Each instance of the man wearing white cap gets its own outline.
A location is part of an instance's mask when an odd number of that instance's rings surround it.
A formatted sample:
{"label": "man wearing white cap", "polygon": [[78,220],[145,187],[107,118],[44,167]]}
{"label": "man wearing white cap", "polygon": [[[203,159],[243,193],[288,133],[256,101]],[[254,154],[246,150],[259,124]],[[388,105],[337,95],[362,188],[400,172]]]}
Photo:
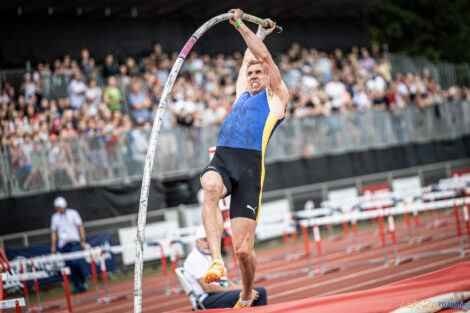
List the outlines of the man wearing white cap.
{"label": "man wearing white cap", "polygon": [[[67,201],[62,197],[57,197],[54,201],[54,206],[57,212],[53,214],[51,221],[51,253],[56,253],[58,245],[59,252],[64,253],[78,251],[86,249],[85,232],[81,218],[78,212],[73,209],[67,208]],[[83,261],[79,259],[66,262],[66,264],[71,270],[71,279],[74,285],[75,293],[86,291],[87,287],[85,273],[83,267]]]}
{"label": "man wearing white cap", "polygon": [[[196,297],[204,305],[206,309],[219,308],[229,308],[234,306],[238,300],[242,286],[236,284],[227,278],[220,282],[208,283],[203,279],[208,267],[212,262],[211,254],[205,232],[204,227],[201,226],[196,233],[196,245],[186,259],[184,265],[184,274],[186,279],[193,289],[196,296],[189,297],[195,308],[196,304]],[[262,287],[254,287],[255,294],[254,306],[266,305],[267,301],[266,290]],[[224,273],[227,273],[226,268]]]}

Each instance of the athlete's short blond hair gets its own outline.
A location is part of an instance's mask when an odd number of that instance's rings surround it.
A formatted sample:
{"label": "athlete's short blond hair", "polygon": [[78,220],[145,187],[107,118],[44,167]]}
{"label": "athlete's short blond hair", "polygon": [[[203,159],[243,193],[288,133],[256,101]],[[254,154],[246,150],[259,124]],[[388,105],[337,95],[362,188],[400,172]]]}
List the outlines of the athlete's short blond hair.
{"label": "athlete's short blond hair", "polygon": [[247,65],[247,69],[251,66],[257,64],[262,64],[258,61],[260,60],[255,59],[251,59],[248,63]]}

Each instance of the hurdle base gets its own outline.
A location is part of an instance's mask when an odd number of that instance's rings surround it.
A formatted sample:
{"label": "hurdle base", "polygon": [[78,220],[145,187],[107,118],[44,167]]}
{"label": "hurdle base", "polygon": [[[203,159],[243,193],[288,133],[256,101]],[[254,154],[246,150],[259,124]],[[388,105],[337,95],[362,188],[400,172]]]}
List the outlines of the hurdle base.
{"label": "hurdle base", "polygon": [[296,256],[296,260],[300,260],[310,257],[310,256],[305,253],[298,253]]}
{"label": "hurdle base", "polygon": [[338,271],[342,268],[338,267],[329,267],[327,268],[322,268],[321,272],[321,276],[322,275],[333,273]]}
{"label": "hurdle base", "polygon": [[335,242],[340,241],[346,237],[343,236],[331,236],[333,237],[329,237],[328,240],[331,242]]}
{"label": "hurdle base", "polygon": [[399,258],[395,260],[395,265],[399,265],[409,263],[413,261],[414,259],[410,257],[406,257],[404,258]]}
{"label": "hurdle base", "polygon": [[37,307],[39,306],[35,306],[30,308],[30,312],[43,312],[44,310],[45,309],[41,306]]}
{"label": "hurdle base", "polygon": [[128,299],[130,296],[125,295],[121,295],[119,296],[112,296],[108,297],[108,303],[118,302],[119,301]]}
{"label": "hurdle base", "polygon": [[43,305],[42,308],[41,312],[45,312],[59,309],[64,306],[60,304],[52,304],[50,305]]}
{"label": "hurdle base", "polygon": [[432,236],[424,236],[426,237],[422,237],[420,241],[420,243],[431,241],[433,238]]}
{"label": "hurdle base", "polygon": [[437,221],[434,223],[434,227],[437,228],[443,227],[449,224],[448,223],[447,221]]}
{"label": "hurdle base", "polygon": [[371,243],[364,245],[359,245],[359,248],[358,246],[357,251],[362,251],[372,249],[372,247],[375,245]]}

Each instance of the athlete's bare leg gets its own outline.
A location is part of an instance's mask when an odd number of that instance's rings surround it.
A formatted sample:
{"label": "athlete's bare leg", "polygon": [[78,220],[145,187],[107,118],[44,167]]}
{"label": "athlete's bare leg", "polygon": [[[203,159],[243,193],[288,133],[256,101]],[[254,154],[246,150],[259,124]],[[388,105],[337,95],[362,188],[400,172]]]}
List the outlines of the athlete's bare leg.
{"label": "athlete's bare leg", "polygon": [[223,218],[218,204],[220,199],[226,195],[227,191],[220,174],[214,171],[208,171],[201,177],[201,182],[204,192],[204,199],[202,211],[202,219],[210,249],[213,260],[217,259],[222,260],[221,251],[221,240],[223,229]]}
{"label": "athlete's bare leg", "polygon": [[241,295],[241,299],[246,301],[252,299],[253,285],[257,263],[254,248],[254,238],[257,222],[254,220],[242,217],[232,218],[231,221],[232,236],[234,242],[235,252],[239,261],[243,288]]}

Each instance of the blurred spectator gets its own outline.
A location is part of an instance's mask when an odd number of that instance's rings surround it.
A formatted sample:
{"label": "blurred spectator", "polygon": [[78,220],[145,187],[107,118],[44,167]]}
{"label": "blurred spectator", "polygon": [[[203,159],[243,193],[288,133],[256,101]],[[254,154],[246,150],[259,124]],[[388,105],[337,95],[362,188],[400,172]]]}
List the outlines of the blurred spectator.
{"label": "blurred spectator", "polygon": [[116,79],[114,76],[110,76],[109,78],[108,76],[108,85],[104,91],[103,98],[109,110],[113,111],[116,110],[121,110],[122,105],[121,100],[122,102],[122,98],[120,90],[116,87]]}
{"label": "blurred spectator", "polygon": [[126,58],[126,60],[125,64],[127,68],[128,75],[131,77],[134,77],[138,75],[139,74],[139,70],[134,59],[135,58],[128,57],[130,58]]}
{"label": "blurred spectator", "polygon": [[21,86],[20,90],[20,94],[23,94],[25,97],[25,101],[27,102],[31,96],[35,95],[36,91],[36,86],[34,82],[31,78],[31,74],[30,73],[26,73],[24,76],[24,80]]}
{"label": "blurred spectator", "polygon": [[92,66],[92,62],[90,62],[90,57],[88,49],[82,49],[80,55],[81,55],[80,68],[80,69],[84,75],[86,80],[88,81],[91,77],[93,69]]}
{"label": "blurred spectator", "polygon": [[172,112],[176,115],[177,124],[183,126],[191,126],[195,123],[198,118],[198,113],[196,110],[196,106],[194,102],[189,98],[187,93],[183,94],[185,95],[180,95],[178,100],[171,106]]}
{"label": "blurred spectator", "polygon": [[70,104],[72,108],[76,110],[80,110],[80,109],[85,102],[85,94],[87,87],[85,83],[82,80],[80,72],[76,71],[73,75],[73,77],[68,87],[68,93],[70,100]]}
{"label": "blurred spectator", "polygon": [[105,58],[103,69],[103,77],[106,78],[117,75],[118,71],[118,68],[116,64],[115,65],[114,57],[112,54],[108,54]]}
{"label": "blurred spectator", "polygon": [[[74,172],[74,165],[72,153],[68,144],[66,141],[59,140],[57,134],[53,134],[49,137],[49,141],[47,143],[49,147],[48,156],[48,164],[50,167],[52,179],[57,187],[65,185],[70,185],[77,186],[77,181]],[[63,177],[66,177],[64,181]]]}
{"label": "blurred spectator", "polygon": [[127,67],[125,64],[121,64],[119,67],[119,72],[117,76],[116,75],[116,80],[118,88],[123,92],[130,82],[130,77],[129,79]]}
{"label": "blurred spectator", "polygon": [[332,81],[328,82],[325,87],[325,91],[329,98],[331,99],[332,103],[332,110],[334,111],[338,111],[342,109],[344,104],[344,94],[346,91],[344,84],[341,82],[338,74],[335,74]]}
{"label": "blurred spectator", "polygon": [[36,167],[32,164],[32,158],[34,150],[34,147],[31,142],[29,134],[25,137],[29,137],[26,141],[26,145],[24,139],[19,136],[17,138],[15,133],[11,133],[9,136],[7,153],[8,152],[10,161],[11,171],[16,180],[20,189],[25,190],[35,189],[39,186],[33,186],[33,182],[34,178],[38,175],[38,171]]}
{"label": "blurred spectator", "polygon": [[370,99],[363,86],[359,84],[356,88],[354,95],[352,100],[361,112],[362,111],[369,109],[371,107],[371,103]]}
{"label": "blurred spectator", "polygon": [[208,106],[203,112],[201,116],[201,125],[203,126],[215,124],[217,125],[221,125],[227,113],[226,111],[221,105],[218,99],[214,97],[211,97],[208,102]]}
{"label": "blurred spectator", "polygon": [[134,168],[136,173],[143,173],[143,168],[146,158],[148,143],[148,135],[149,133],[145,131],[143,123],[137,121],[136,127],[135,127],[128,133],[129,142],[130,162],[132,162]]}
{"label": "blurred spectator", "polygon": [[361,58],[360,62],[363,68],[370,73],[372,73],[373,70],[376,65],[376,61],[371,57],[370,56],[369,51],[365,48],[361,48],[361,54],[362,58]]}
{"label": "blurred spectator", "polygon": [[133,119],[139,123],[143,123],[148,121],[150,116],[151,102],[148,96],[140,90],[140,86],[139,82],[134,81],[131,85],[131,92],[129,96],[129,104],[131,108],[131,115]]}
{"label": "blurred spectator", "polygon": [[86,102],[88,106],[88,110],[89,114],[93,116],[97,114],[98,110],[98,107],[101,102],[102,95],[101,88],[97,87],[96,80],[92,77],[89,81],[86,91],[85,95],[86,97]]}

